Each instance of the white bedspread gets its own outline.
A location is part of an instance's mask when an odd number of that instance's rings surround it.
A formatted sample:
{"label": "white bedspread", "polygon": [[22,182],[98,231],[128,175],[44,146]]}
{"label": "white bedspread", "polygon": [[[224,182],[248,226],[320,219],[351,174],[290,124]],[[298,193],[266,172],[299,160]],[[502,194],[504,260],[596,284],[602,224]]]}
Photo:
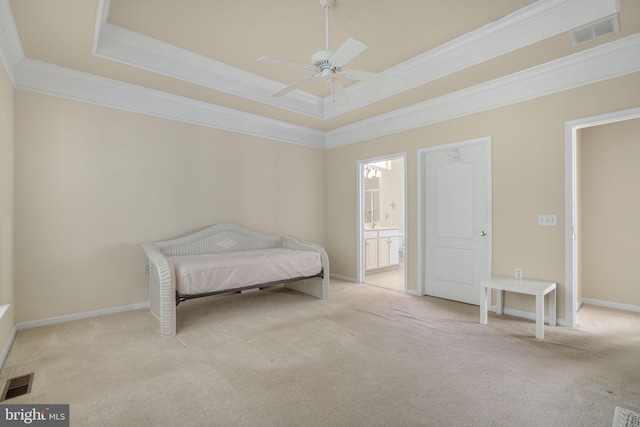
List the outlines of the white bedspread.
{"label": "white bedspread", "polygon": [[175,269],[176,279],[176,287],[180,295],[191,295],[237,288],[289,279],[316,275],[322,271],[321,258],[318,252],[275,248],[269,249],[224,253],[208,255],[180,256],[171,257]]}

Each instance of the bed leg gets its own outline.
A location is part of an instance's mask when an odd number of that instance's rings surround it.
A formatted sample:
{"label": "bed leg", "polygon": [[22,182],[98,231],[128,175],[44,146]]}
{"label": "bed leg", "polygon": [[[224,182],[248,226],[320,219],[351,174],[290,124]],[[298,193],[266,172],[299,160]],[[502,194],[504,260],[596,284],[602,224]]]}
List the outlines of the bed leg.
{"label": "bed leg", "polygon": [[298,281],[286,283],[284,287],[300,292],[319,298],[324,299],[328,298],[328,292],[329,280],[318,277]]}

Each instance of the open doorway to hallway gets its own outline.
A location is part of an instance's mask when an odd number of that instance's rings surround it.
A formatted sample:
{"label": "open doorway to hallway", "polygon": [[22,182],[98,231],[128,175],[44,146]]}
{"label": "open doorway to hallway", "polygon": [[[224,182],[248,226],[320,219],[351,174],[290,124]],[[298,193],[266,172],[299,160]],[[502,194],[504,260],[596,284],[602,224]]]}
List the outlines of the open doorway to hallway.
{"label": "open doorway to hallway", "polygon": [[[613,220],[602,217],[592,218],[589,224],[589,218],[584,216],[585,208],[589,208],[589,201],[585,199],[585,191],[592,192],[607,180],[597,178],[596,173],[610,175],[616,173],[634,171],[633,166],[614,163],[609,172],[603,172],[600,168],[604,162],[601,153],[590,153],[595,159],[594,164],[598,165],[598,170],[589,167],[586,158],[590,155],[581,151],[582,140],[587,128],[604,129],[599,126],[614,124],[615,133],[599,139],[607,140],[604,152],[607,156],[614,153],[612,142],[620,139],[629,140],[629,134],[633,135],[633,130],[620,133],[616,123],[625,122],[624,128],[629,125],[633,126],[640,117],[640,107],[579,119],[565,123],[566,200],[565,257],[566,278],[565,283],[565,326],[577,327],[577,312],[582,302],[588,302],[594,305],[602,305],[612,308],[639,312],[638,293],[632,294],[628,292],[631,288],[623,283],[606,289],[588,285],[584,288],[582,280],[586,273],[591,280],[597,273],[583,270],[584,263],[596,256],[596,267],[604,269],[605,262],[617,261],[609,248],[618,246],[607,246],[598,241],[596,232],[609,239],[615,234],[625,236],[620,241],[635,241],[625,227],[622,232],[602,229],[618,223],[624,225],[633,224],[617,215]],[[613,212],[627,211],[629,207],[619,202],[613,203],[597,199],[595,205],[603,204]],[[617,195],[623,189],[613,188],[618,184],[607,184],[604,194]],[[588,254],[592,249],[600,249],[601,245],[608,254],[606,261],[596,254]],[[606,277],[605,283],[617,280],[607,273],[597,272]],[[594,183],[592,188],[585,179],[590,173]],[[635,159],[632,153],[624,153],[621,157]],[[631,136],[631,144],[626,146],[631,148],[635,147],[635,141]],[[627,194],[634,194],[632,192],[623,193],[621,200],[625,200]],[[615,275],[620,275],[620,271],[614,266]],[[585,231],[592,235],[585,236]],[[598,230],[591,229],[598,226]]]}
{"label": "open doorway to hallway", "polygon": [[406,291],[406,247],[405,243],[406,209],[405,203],[406,161],[406,153],[381,158],[369,159],[358,162],[359,174],[358,180],[359,196],[358,223],[359,231],[358,235],[359,269],[358,281],[376,286],[402,291]]}
{"label": "open doorway to hallway", "polygon": [[636,260],[640,259],[640,249],[637,244],[640,234],[640,225],[637,220],[640,210],[640,198],[634,197],[640,177],[640,172],[637,168],[637,160],[640,156],[640,147],[637,136],[640,132],[640,117],[580,129],[576,146],[577,166],[576,192],[578,261],[578,274],[577,278],[578,302],[631,311],[640,311],[640,290],[637,285],[638,266]]}

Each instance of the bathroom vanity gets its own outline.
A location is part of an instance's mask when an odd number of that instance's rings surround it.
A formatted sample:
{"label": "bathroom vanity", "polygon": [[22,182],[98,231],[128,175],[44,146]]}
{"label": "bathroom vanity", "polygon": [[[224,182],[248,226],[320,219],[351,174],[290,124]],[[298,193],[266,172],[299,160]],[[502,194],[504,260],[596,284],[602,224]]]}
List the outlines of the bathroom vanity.
{"label": "bathroom vanity", "polygon": [[365,242],[365,270],[372,270],[386,268],[400,264],[400,250],[401,234],[399,228],[389,227],[366,227],[364,232]]}

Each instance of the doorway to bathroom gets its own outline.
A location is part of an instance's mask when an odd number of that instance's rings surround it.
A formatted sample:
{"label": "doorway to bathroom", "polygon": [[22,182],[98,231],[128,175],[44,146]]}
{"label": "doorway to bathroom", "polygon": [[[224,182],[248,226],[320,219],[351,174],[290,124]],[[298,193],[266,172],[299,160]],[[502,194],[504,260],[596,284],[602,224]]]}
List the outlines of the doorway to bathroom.
{"label": "doorway to bathroom", "polygon": [[406,231],[406,153],[362,160],[358,162],[358,258],[358,282],[400,291],[406,291],[407,259],[405,239]]}

